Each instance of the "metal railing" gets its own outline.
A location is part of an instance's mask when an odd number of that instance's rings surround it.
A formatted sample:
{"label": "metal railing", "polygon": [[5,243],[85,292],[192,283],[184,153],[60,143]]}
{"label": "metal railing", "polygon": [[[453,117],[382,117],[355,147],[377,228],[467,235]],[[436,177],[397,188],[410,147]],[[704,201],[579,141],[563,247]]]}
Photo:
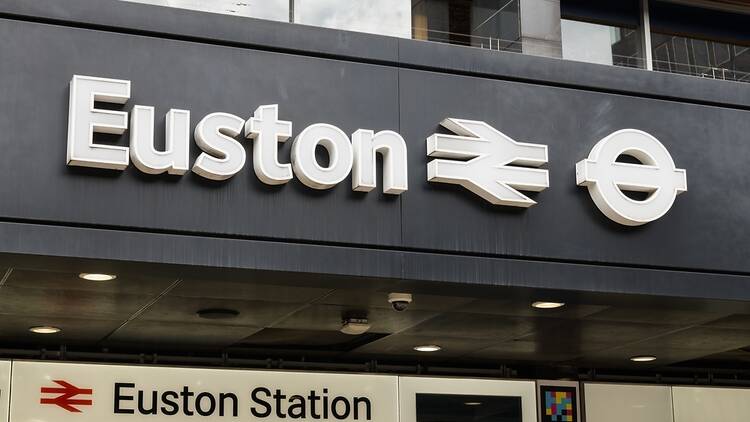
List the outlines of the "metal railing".
{"label": "metal railing", "polygon": [[[489,50],[510,52],[558,57],[562,57],[562,48],[549,43],[545,43],[540,41],[515,39],[515,40],[494,37],[473,35],[446,31],[412,27],[413,39],[435,42],[445,43]],[[544,50],[545,54],[534,53],[540,50]]]}
{"label": "metal railing", "polygon": [[[498,38],[455,33],[446,31],[428,30],[421,28],[412,28],[416,35],[421,35],[427,41],[439,42],[489,50],[548,56],[562,58],[562,48],[547,44],[540,44],[535,46],[533,41],[527,40],[510,40]],[[712,79],[743,82],[750,82],[750,72],[736,70],[718,67],[710,67],[672,61],[653,60],[654,70],[657,71]],[[628,56],[612,54],[612,65],[616,66],[642,69],[646,69],[646,58],[637,56]],[[533,47],[539,47],[543,48],[543,53]]]}
{"label": "metal railing", "polygon": [[493,37],[478,36],[474,35],[413,27],[413,39],[459,45],[478,48],[500,51],[522,52],[521,43],[520,39],[514,40],[509,40]]}
{"label": "metal railing", "polygon": [[679,74],[704,78],[750,83],[750,72],[747,72],[725,68],[702,66],[688,63],[684,63],[672,61],[654,60],[654,70],[663,72]]}

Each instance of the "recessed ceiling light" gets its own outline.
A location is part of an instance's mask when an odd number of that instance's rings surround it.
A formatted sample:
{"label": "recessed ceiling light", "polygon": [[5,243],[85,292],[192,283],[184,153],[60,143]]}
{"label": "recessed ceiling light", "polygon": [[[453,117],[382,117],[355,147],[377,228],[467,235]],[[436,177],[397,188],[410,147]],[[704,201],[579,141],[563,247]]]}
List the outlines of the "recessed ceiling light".
{"label": "recessed ceiling light", "polygon": [[482,405],[482,402],[470,401],[469,402],[465,402],[464,405],[469,406],[477,406]]}
{"label": "recessed ceiling light", "polygon": [[79,276],[81,278],[90,281],[110,281],[116,278],[116,275],[112,274],[96,273],[80,273]]}
{"label": "recessed ceiling light", "polygon": [[636,362],[651,362],[656,360],[656,356],[646,355],[641,355],[639,356],[634,356],[630,358],[631,361]]}
{"label": "recessed ceiling light", "polygon": [[369,330],[371,326],[366,318],[345,318],[342,322],[342,327],[340,330],[343,334],[352,335],[358,335],[363,334]]}
{"label": "recessed ceiling light", "polygon": [[221,319],[229,319],[237,317],[240,312],[232,309],[214,308],[209,309],[203,309],[196,312],[199,318],[216,320]]}
{"label": "recessed ceiling light", "polygon": [[565,305],[565,303],[557,302],[537,301],[532,303],[532,307],[540,309],[553,309],[561,307]]}
{"label": "recessed ceiling light", "polygon": [[433,344],[429,345],[420,345],[413,348],[415,351],[424,352],[436,352],[441,350],[442,348],[441,346]]}
{"label": "recessed ceiling light", "polygon": [[61,330],[60,328],[51,326],[37,326],[33,327],[30,327],[29,330],[30,331],[37,334],[54,334],[60,332]]}

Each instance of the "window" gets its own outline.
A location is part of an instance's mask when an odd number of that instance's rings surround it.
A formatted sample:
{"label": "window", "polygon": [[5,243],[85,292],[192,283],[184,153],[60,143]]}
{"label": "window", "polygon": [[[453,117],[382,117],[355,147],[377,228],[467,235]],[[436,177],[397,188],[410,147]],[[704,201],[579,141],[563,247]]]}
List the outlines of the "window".
{"label": "window", "polygon": [[677,73],[710,78],[750,82],[750,51],[747,47],[723,43],[718,41],[704,40],[664,34],[652,33],[654,70],[666,72]]}
{"label": "window", "polygon": [[412,14],[413,38],[455,44],[491,49],[521,52],[520,36],[519,0],[412,0]]}
{"label": "window", "polygon": [[644,68],[644,63],[642,52],[640,35],[637,29],[603,25],[571,20],[562,20],[561,25],[563,58],[566,59],[601,64]]}
{"label": "window", "polygon": [[563,58],[573,60],[610,65],[645,68],[645,63],[639,26],[640,22],[640,9],[637,1],[629,0],[614,0],[605,2],[586,0],[561,0],[561,26]]}
{"label": "window", "polygon": [[750,17],[746,15],[661,2],[654,2],[651,9],[652,43],[654,70],[711,78],[750,82],[750,40],[746,22]]}
{"label": "window", "polygon": [[497,396],[475,395],[443,394],[426,394],[416,393],[416,412],[417,422],[522,422],[521,396]]}
{"label": "window", "polygon": [[536,382],[531,381],[445,378],[437,377],[411,377],[405,376],[399,378],[399,413],[401,422],[537,422]]}

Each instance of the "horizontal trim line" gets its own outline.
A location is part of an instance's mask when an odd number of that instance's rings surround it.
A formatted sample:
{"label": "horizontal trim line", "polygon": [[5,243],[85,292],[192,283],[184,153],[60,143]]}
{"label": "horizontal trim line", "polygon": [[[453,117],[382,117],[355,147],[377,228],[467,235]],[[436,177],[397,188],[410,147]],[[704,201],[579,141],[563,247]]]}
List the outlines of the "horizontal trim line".
{"label": "horizontal trim line", "polygon": [[380,251],[402,253],[418,253],[439,256],[453,256],[473,258],[498,259],[506,259],[530,262],[590,266],[606,268],[631,269],[697,274],[748,277],[750,272],[722,270],[712,270],[693,268],[595,261],[515,255],[511,255],[430,249],[398,246],[375,245],[327,241],[321,241],[302,239],[278,238],[229,234],[221,234],[178,230],[137,228],[124,226],[61,222],[32,219],[0,217],[0,223],[27,224],[66,228],[74,228],[144,234],[201,237],[209,239],[258,241],[281,244],[285,243],[292,244]]}

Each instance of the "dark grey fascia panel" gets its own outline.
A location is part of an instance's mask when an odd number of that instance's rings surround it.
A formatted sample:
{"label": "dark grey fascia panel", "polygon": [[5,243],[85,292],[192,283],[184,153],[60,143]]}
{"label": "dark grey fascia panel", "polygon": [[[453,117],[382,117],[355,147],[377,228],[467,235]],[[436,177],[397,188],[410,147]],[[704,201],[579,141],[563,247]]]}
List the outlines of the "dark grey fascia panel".
{"label": "dark grey fascia panel", "polygon": [[[745,228],[750,227],[750,216],[745,205],[750,187],[744,171],[750,151],[750,112],[742,110],[539,85],[402,69],[399,75],[401,119],[401,133],[413,152],[424,148],[424,140],[436,130],[436,123],[447,117],[481,120],[518,141],[543,143],[548,146],[550,187],[532,197],[538,204],[522,211],[489,205],[465,189],[425,182],[428,176],[425,156],[418,153],[409,155],[409,191],[402,196],[402,243],[404,248],[472,254],[484,254],[595,263],[605,262],[661,268],[748,272]],[[576,186],[575,163],[590,152],[594,144],[609,134],[626,128],[636,128],[650,133],[662,142],[680,168],[687,169],[689,187],[664,218],[641,227],[624,227],[611,221],[596,209],[586,189]]]}
{"label": "dark grey fascia panel", "polygon": [[250,48],[288,52],[460,74],[502,79],[509,79],[650,97],[750,109],[750,85],[741,83],[577,62],[458,46],[322,28],[133,3],[116,0],[0,0],[0,17],[40,21],[60,24]]}
{"label": "dark grey fascia panel", "polygon": [[433,289],[445,289],[455,294],[457,290],[466,289],[467,296],[484,288],[521,288],[540,293],[539,289],[576,294],[630,294],[695,299],[750,301],[750,276],[663,270],[604,265],[594,265],[403,251],[367,248],[357,248],[269,241],[221,238],[18,223],[0,222],[0,260],[7,265],[22,265],[32,259],[35,265],[54,260],[58,266],[88,260],[98,260],[106,266],[153,265],[154,272],[169,266],[170,274],[197,274],[203,271],[219,276],[219,271],[273,271],[299,274],[300,282],[312,273],[324,279],[327,274],[340,282],[349,280],[347,287],[357,289],[358,284],[376,280],[380,286],[393,285],[400,281],[432,283]]}
{"label": "dark grey fascia panel", "polygon": [[[315,122],[333,123],[349,134],[360,128],[399,130],[398,68],[199,43],[46,24],[0,19],[0,87],[0,145],[8,146],[11,152],[0,156],[0,215],[6,218],[115,227],[142,227],[146,220],[151,230],[171,230],[230,235],[361,244],[398,245],[401,241],[400,196],[353,192],[350,184],[342,183],[328,190],[311,190],[297,180],[282,186],[271,187],[260,182],[249,165],[229,181],[215,182],[190,172],[183,177],[164,175],[146,178],[133,167],[124,173],[66,165],[67,106],[70,80],[74,74],[131,80],[132,90],[127,110],[137,103],[156,107],[159,126],[163,128],[163,115],[171,108],[190,109],[193,126],[208,113],[219,111],[247,118],[260,105],[278,103],[282,118],[294,122],[294,133]],[[21,157],[39,157],[45,164],[37,163],[37,172],[20,171],[15,165],[27,166]],[[287,142],[278,149],[286,162],[293,143]],[[127,143],[126,135],[111,142]],[[205,228],[210,221],[223,227]],[[200,152],[192,146],[193,160]]]}
{"label": "dark grey fascia panel", "polygon": [[[0,57],[0,143],[6,151],[0,158],[0,217],[4,220],[221,237],[419,251],[623,265],[750,274],[742,228],[750,226],[750,216],[744,206],[750,183],[743,175],[750,146],[745,139],[750,130],[749,111],[601,92],[385,66],[30,22],[0,19]],[[170,107],[187,108],[198,118],[216,110],[247,116],[257,105],[278,103],[284,119],[292,120],[297,130],[315,122],[331,122],[349,134],[359,128],[398,130],[406,140],[409,151],[409,191],[400,196],[355,192],[345,182],[327,191],[310,190],[296,180],[282,187],[262,184],[248,166],[233,179],[216,184],[192,173],[179,177],[145,175],[133,167],[121,172],[65,166],[68,84],[74,73],[132,80],[131,104],[152,105],[162,117]],[[551,187],[535,196],[539,204],[527,210],[496,209],[462,188],[427,183],[425,140],[447,116],[485,121],[517,140],[548,144]],[[594,206],[586,190],[575,185],[574,165],[604,136],[622,128],[640,128],[659,138],[673,155],[675,162],[689,170],[690,188],[665,219],[640,228],[623,228],[608,220]],[[290,156],[290,143],[279,149],[284,161]],[[34,157],[34,171],[28,171],[29,157]]]}

